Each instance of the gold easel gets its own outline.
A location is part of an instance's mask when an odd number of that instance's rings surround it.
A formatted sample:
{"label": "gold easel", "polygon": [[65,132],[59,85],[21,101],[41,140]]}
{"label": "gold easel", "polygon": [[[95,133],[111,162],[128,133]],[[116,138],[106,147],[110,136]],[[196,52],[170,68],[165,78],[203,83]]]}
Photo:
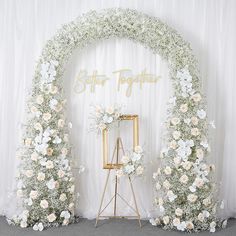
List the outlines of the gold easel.
{"label": "gold easel", "polygon": [[[118,178],[119,177],[115,176],[115,193],[113,196],[103,209],[102,208],[106,190],[108,185],[108,181],[110,176],[111,170],[115,170],[119,169],[119,165],[118,161],[120,152],[120,150],[122,150],[122,154],[125,155],[125,153],[122,141],[119,135],[118,136],[112,157],[111,164],[112,164],[116,153],[116,163],[115,163],[117,168],[109,168],[103,192],[98,212],[96,219],[95,228],[100,218],[127,218],[137,219],[141,228],[141,223],[139,211],[138,209],[135,195],[131,179],[128,177],[134,201],[135,208],[130,205],[118,192]],[[121,197],[119,198],[134,211],[137,215],[133,216],[118,216],[117,213],[117,197]],[[105,210],[111,203],[114,198],[114,208],[113,215],[111,216],[107,216],[101,214],[105,211]]]}

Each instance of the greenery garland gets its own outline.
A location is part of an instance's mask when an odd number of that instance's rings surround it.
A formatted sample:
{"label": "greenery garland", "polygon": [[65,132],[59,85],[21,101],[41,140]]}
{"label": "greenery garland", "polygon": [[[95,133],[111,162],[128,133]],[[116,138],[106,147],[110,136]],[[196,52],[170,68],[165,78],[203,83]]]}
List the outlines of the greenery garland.
{"label": "greenery garland", "polygon": [[29,115],[26,125],[23,139],[24,143],[19,156],[22,160],[19,169],[17,196],[22,200],[23,212],[9,221],[22,227],[32,226],[36,231],[51,226],[66,225],[74,221],[74,205],[75,197],[74,190],[75,186],[70,163],[71,157],[70,146],[68,138],[68,128],[64,112],[65,103],[62,85],[62,79],[65,65],[73,51],[77,48],[82,48],[101,39],[115,38],[126,38],[139,43],[152,50],[153,53],[158,54],[169,63],[170,75],[173,83],[174,95],[170,100],[168,111],[167,128],[167,133],[161,155],[160,166],[154,176],[157,193],[155,201],[160,210],[160,216],[151,223],[163,225],[165,229],[176,229],[189,232],[210,229],[213,233],[219,222],[216,216],[217,203],[214,196],[215,186],[211,177],[211,173],[214,167],[208,164],[206,158],[209,151],[209,146],[207,142],[207,136],[208,126],[205,103],[201,91],[201,85],[196,61],[189,45],[177,32],[158,19],[130,9],[107,9],[100,12],[92,11],[63,26],[52,39],[47,42],[43,50],[35,71],[32,93],[28,103],[28,111]]}

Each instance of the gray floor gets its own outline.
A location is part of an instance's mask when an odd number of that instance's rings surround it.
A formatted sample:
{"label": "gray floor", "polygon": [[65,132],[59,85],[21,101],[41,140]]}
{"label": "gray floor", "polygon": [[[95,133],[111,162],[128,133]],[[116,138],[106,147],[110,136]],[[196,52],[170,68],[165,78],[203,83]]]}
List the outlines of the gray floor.
{"label": "gray floor", "polygon": [[[9,226],[4,218],[0,216],[0,236],[145,236],[169,236],[186,235],[186,234],[174,231],[165,231],[159,228],[151,226],[148,221],[142,221],[143,227],[140,229],[136,220],[106,220],[100,221],[97,228],[94,227],[94,220],[89,220],[81,219],[79,223],[70,225],[66,227],[52,228],[45,230],[41,232],[34,232],[31,228],[23,229],[13,226]],[[200,235],[204,236],[208,235],[215,236],[236,236],[236,220],[230,220],[227,228],[219,231],[214,234],[207,232],[200,233],[195,235]]]}

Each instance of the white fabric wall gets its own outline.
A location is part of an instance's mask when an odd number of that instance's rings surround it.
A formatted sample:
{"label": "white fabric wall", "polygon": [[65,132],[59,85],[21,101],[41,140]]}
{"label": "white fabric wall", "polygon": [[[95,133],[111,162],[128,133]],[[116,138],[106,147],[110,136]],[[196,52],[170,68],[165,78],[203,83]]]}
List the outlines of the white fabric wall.
{"label": "white fabric wall", "polygon": [[[221,0],[151,0],[147,1],[117,0],[68,0],[24,0],[20,1],[6,0],[0,0],[0,151],[0,214],[7,214],[10,206],[7,205],[8,193],[11,189],[14,182],[14,178],[16,162],[15,155],[16,149],[19,144],[20,126],[24,118],[25,99],[30,88],[35,63],[46,40],[51,38],[62,24],[72,20],[82,13],[92,10],[113,7],[129,7],[160,18],[178,31],[190,43],[199,62],[203,81],[203,88],[207,95],[209,119],[215,120],[217,128],[212,137],[212,157],[218,168],[217,177],[222,182],[221,189],[222,195],[226,202],[225,216],[236,216],[236,191],[234,187],[236,183],[235,169],[236,165],[236,158],[234,150],[236,127],[234,121],[236,117],[236,111],[234,102],[236,85],[234,78],[236,74],[236,41],[236,1],[232,0],[225,1]],[[78,214],[91,218],[95,216],[98,206],[105,174],[101,168],[100,145],[100,139],[92,134],[86,134],[90,102],[101,102],[102,98],[106,98],[105,105],[118,101],[118,94],[109,92],[109,88],[98,90],[96,94],[92,96],[88,93],[78,95],[73,92],[73,84],[75,76],[80,69],[86,69],[90,72],[95,69],[108,74],[114,69],[129,67],[135,74],[146,67],[149,71],[162,76],[160,82],[153,87],[148,85],[140,93],[139,89],[130,99],[121,96],[121,102],[126,105],[125,111],[139,114],[141,118],[141,143],[144,143],[147,150],[146,162],[149,170],[155,165],[155,159],[158,152],[161,139],[161,122],[165,114],[165,103],[170,90],[167,65],[157,56],[152,55],[149,51],[140,46],[124,40],[110,40],[88,47],[82,53],[75,52],[66,69],[65,80],[65,86],[67,97],[69,102],[68,115],[74,124],[72,135],[75,157],[78,163],[85,165],[86,169],[85,173],[77,179],[77,188],[81,194],[80,203],[77,210]],[[149,171],[143,181],[137,179],[134,183],[142,216],[147,217],[155,212],[152,205],[151,171]],[[122,182],[124,193],[128,185]],[[88,139],[93,143],[92,148],[88,143]],[[109,193],[111,197],[111,189]]]}

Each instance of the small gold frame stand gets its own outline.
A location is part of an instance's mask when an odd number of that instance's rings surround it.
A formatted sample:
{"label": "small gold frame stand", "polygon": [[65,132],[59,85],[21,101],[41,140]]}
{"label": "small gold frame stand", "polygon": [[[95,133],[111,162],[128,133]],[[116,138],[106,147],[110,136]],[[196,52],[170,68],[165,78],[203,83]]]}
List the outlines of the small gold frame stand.
{"label": "small gold frame stand", "polygon": [[[104,189],[102,195],[100,204],[98,212],[96,219],[95,227],[98,227],[97,226],[99,219],[104,218],[110,218],[108,219],[115,218],[123,218],[130,219],[128,218],[136,219],[138,220],[140,228],[142,227],[141,223],[140,214],[138,208],[136,199],[132,182],[130,177],[128,177],[128,179],[130,186],[134,202],[135,208],[128,203],[118,192],[118,178],[119,177],[115,176],[115,192],[113,196],[103,208],[102,208],[104,200],[105,194],[108,184],[109,177],[112,170],[116,170],[115,171],[121,167],[121,163],[120,165],[118,162],[120,151],[121,150],[123,155],[125,155],[125,153],[122,141],[120,137],[117,137],[116,142],[116,144],[113,153],[111,163],[109,166],[111,168],[105,168],[108,169],[108,173],[106,179]],[[137,214],[134,216],[121,216],[117,215],[117,197],[118,197],[128,206]],[[102,215],[106,208],[111,204],[113,199],[114,199],[114,204],[113,215],[111,216]],[[135,145],[138,145],[138,139],[135,140]],[[115,157],[116,154],[116,161],[113,165],[113,161]],[[136,133],[138,134],[138,130]],[[135,118],[137,118],[136,115]]]}

